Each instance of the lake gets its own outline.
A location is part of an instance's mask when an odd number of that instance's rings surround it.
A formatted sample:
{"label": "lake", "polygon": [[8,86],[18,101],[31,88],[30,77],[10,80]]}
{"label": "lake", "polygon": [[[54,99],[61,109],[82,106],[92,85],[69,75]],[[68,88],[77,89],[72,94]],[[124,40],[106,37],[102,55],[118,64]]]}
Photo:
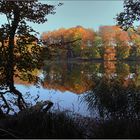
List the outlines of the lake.
{"label": "lake", "polygon": [[[31,104],[35,104],[36,100],[37,101],[51,100],[54,104],[54,109],[58,109],[62,110],[73,111],[84,116],[88,116],[92,117],[101,118],[99,117],[105,118],[113,115],[122,116],[122,115],[129,116],[138,116],[140,109],[139,105],[140,95],[140,64],[133,62],[108,61],[100,62],[83,62],[67,61],[59,62],[45,62],[45,64],[36,74],[40,76],[41,80],[39,87],[34,85],[31,83],[24,82],[15,79],[16,88],[21,91],[26,101]],[[12,97],[7,95],[7,98],[12,98]]]}

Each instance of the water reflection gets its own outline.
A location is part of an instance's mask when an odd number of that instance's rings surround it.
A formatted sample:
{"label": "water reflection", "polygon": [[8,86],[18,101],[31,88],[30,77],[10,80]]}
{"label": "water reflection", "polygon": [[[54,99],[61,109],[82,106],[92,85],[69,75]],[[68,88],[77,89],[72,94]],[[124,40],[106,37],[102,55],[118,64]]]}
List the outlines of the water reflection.
{"label": "water reflection", "polygon": [[[38,83],[38,78],[41,74],[40,87],[41,85],[39,96],[46,100],[49,96],[49,91],[54,90],[52,91],[58,94],[56,95],[51,94],[51,99],[54,103],[58,101],[56,101],[56,97],[66,103],[69,101],[69,105],[63,104],[65,106],[69,108],[70,104],[73,104],[79,108],[79,101],[76,101],[80,98],[80,103],[84,105],[81,105],[81,110],[85,110],[82,114],[87,113],[85,105],[86,105],[90,113],[95,117],[104,119],[109,118],[121,118],[132,117],[139,118],[139,111],[140,107],[139,103],[140,93],[140,64],[136,63],[132,63],[116,61],[92,62],[68,62],[48,62],[40,69],[35,69],[32,71],[24,72],[20,73],[20,77],[16,77],[16,73],[18,73],[18,71],[15,72],[14,79],[14,83],[17,85],[25,85],[32,88],[34,84]],[[8,102],[9,105],[12,102],[15,106],[18,102],[18,98],[12,97]],[[6,99],[2,97],[10,97],[12,96],[1,96],[1,103],[3,103],[2,108],[6,103]],[[61,92],[65,92],[62,97]],[[13,105],[10,105],[10,111]],[[29,74],[30,75],[34,76],[29,78]],[[35,88],[33,92],[37,92]],[[42,93],[46,91],[46,95]],[[22,90],[23,93],[26,89]]]}
{"label": "water reflection", "polygon": [[59,90],[64,92],[65,91],[71,91],[71,92],[79,94],[84,92],[90,89],[90,87],[94,85],[94,82],[91,77],[96,73],[96,69],[98,69],[98,63],[96,66],[96,64],[91,66],[87,63],[88,64],[83,63],[77,64],[79,63],[54,63],[56,64],[45,65],[45,67],[43,69],[44,78],[43,85],[44,88],[54,89]]}
{"label": "water reflection", "polygon": [[[62,92],[66,91],[70,91],[77,94],[84,94],[81,98],[82,102],[87,104],[88,108],[91,112],[97,116],[102,118],[117,117],[139,117],[139,112],[140,106],[139,102],[140,94],[140,90],[139,67],[140,65],[135,63],[117,62],[105,61],[107,62],[99,63],[84,62],[80,63],[69,63],[69,67],[66,63],[58,63],[46,65],[43,69],[44,73],[44,79],[43,88],[49,88],[62,91]],[[70,71],[69,69],[70,66]]]}
{"label": "water reflection", "polygon": [[89,109],[94,112],[95,110],[98,111],[99,116],[103,118],[103,119],[113,117],[119,118],[130,117],[134,117],[138,118],[140,114],[139,115],[140,111],[140,87],[136,87],[135,83],[133,82],[131,82],[127,83],[127,86],[123,84],[125,83],[117,78],[113,78],[110,80],[106,77],[104,77],[99,83],[97,87],[88,92],[82,97],[83,101],[87,103]]}
{"label": "water reflection", "polygon": [[70,91],[78,94],[83,93],[97,86],[99,81],[105,78],[109,81],[113,78],[117,79],[123,83],[121,84],[127,87],[130,83],[134,82],[138,87],[139,83],[139,64],[132,63],[130,64],[122,62],[116,62],[106,61],[101,63],[93,62],[83,62],[79,63],[75,62],[64,63],[52,63],[46,64],[43,68],[43,73],[44,77],[43,82],[42,84],[44,88],[49,88],[59,90],[64,92],[65,91]]}

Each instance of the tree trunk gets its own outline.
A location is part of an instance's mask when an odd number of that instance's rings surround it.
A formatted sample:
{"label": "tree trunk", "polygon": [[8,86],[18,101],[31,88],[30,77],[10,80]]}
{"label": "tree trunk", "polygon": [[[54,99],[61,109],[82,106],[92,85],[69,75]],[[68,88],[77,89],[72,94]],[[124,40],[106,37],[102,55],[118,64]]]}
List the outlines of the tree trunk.
{"label": "tree trunk", "polygon": [[7,85],[10,89],[11,91],[14,87],[14,48],[15,44],[14,40],[17,28],[18,28],[18,25],[20,21],[20,18],[19,9],[17,5],[16,4],[14,8],[13,15],[14,17],[10,27],[9,38],[8,52],[7,61]]}
{"label": "tree trunk", "polygon": [[9,39],[8,55],[7,64],[7,85],[9,88],[11,93],[15,93],[14,94],[19,97],[18,98],[17,100],[19,109],[22,110],[26,108],[27,107],[25,102],[22,96],[21,92],[20,92],[15,88],[14,83],[14,69],[15,65],[14,60],[15,62],[14,57],[14,48],[15,42],[14,42],[16,27],[14,28],[12,28]]}
{"label": "tree trunk", "polygon": [[7,74],[7,85],[10,89],[11,91],[14,86],[14,78],[13,80],[14,76],[14,39],[17,26],[18,25],[15,25],[11,27],[11,29],[9,37],[8,53],[7,58],[7,72],[6,70]]}
{"label": "tree trunk", "polygon": [[7,85],[9,88],[10,92],[16,94],[14,95],[18,96],[18,99],[17,100],[19,109],[22,110],[26,108],[26,104],[23,98],[21,93],[15,88],[14,83],[14,70],[15,64],[14,60],[15,62],[14,57],[15,57],[14,55],[15,39],[16,30],[17,30],[19,22],[19,16],[16,12],[16,15],[14,15],[14,22],[13,20],[12,25],[10,29],[9,36],[8,52],[7,57],[6,75],[6,79]]}

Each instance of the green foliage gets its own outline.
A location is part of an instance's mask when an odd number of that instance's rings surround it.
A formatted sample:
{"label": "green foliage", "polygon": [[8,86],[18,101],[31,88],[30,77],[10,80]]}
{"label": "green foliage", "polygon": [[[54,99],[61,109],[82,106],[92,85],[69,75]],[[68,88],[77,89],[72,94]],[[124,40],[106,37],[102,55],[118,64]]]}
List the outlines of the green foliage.
{"label": "green foliage", "polygon": [[89,49],[91,53],[90,56],[90,58],[101,58],[99,51],[99,48],[95,47],[93,47]]}
{"label": "green foliage", "polygon": [[[70,45],[72,45],[72,49],[74,54],[74,57],[80,57],[81,53],[81,49],[82,41],[78,41],[73,44]],[[79,39],[77,38],[82,38],[82,34],[79,32],[75,32],[72,38],[72,40]]]}
{"label": "green foliage", "polygon": [[104,52],[103,42],[101,37],[100,36],[96,36],[94,40],[94,47],[99,48],[97,50],[98,52],[101,57],[102,58],[103,58]]}
{"label": "green foliage", "polygon": [[129,57],[130,53],[130,51],[128,47],[129,46],[124,46],[118,45],[120,46],[116,46],[116,56],[118,60],[121,60]]}
{"label": "green foliage", "polygon": [[72,49],[75,57],[79,57],[81,54],[81,42],[80,41],[76,42],[76,43],[72,45]]}
{"label": "green foliage", "polygon": [[100,55],[98,50],[100,49],[93,47],[88,47],[90,48],[86,48],[82,50],[81,51],[81,57],[84,58],[89,59],[100,58]]}

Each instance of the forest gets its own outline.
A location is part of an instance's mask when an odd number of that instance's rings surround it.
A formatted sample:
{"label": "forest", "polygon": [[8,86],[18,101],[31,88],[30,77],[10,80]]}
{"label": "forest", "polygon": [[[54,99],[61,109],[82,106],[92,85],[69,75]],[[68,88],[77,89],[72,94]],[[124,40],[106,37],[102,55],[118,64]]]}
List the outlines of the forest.
{"label": "forest", "polygon": [[[52,138],[60,139],[71,138],[80,138],[84,139],[97,138],[140,138],[140,61],[140,26],[134,26],[134,22],[140,20],[140,2],[137,0],[124,0],[123,11],[116,15],[116,25],[111,25],[100,26],[96,32],[94,29],[78,25],[81,23],[74,23],[77,25],[66,28],[62,28],[52,31],[45,32],[47,26],[41,35],[32,27],[35,22],[37,25],[46,23],[57,11],[58,7],[64,5],[58,2],[58,5],[48,4],[48,2],[39,0],[0,0],[0,16],[1,20],[0,33],[0,138]],[[78,4],[77,9],[80,8]],[[51,24],[57,24],[55,22]]]}
{"label": "forest", "polygon": [[[68,29],[62,28],[52,31],[42,33],[41,38],[43,42],[44,47],[47,48],[46,51],[46,55],[51,61],[51,59],[55,59],[60,60],[64,58],[70,59],[74,58],[91,60],[91,59],[112,60],[139,60],[140,58],[140,35],[138,34],[140,31],[140,27],[137,27],[137,33],[133,31],[134,30],[130,28],[130,29],[126,31],[122,30],[119,26],[100,26],[99,30],[95,31],[92,29],[85,28],[81,26],[77,26]],[[73,41],[74,39],[74,42],[70,43],[68,43],[69,42]],[[65,42],[67,42],[66,46]]]}

